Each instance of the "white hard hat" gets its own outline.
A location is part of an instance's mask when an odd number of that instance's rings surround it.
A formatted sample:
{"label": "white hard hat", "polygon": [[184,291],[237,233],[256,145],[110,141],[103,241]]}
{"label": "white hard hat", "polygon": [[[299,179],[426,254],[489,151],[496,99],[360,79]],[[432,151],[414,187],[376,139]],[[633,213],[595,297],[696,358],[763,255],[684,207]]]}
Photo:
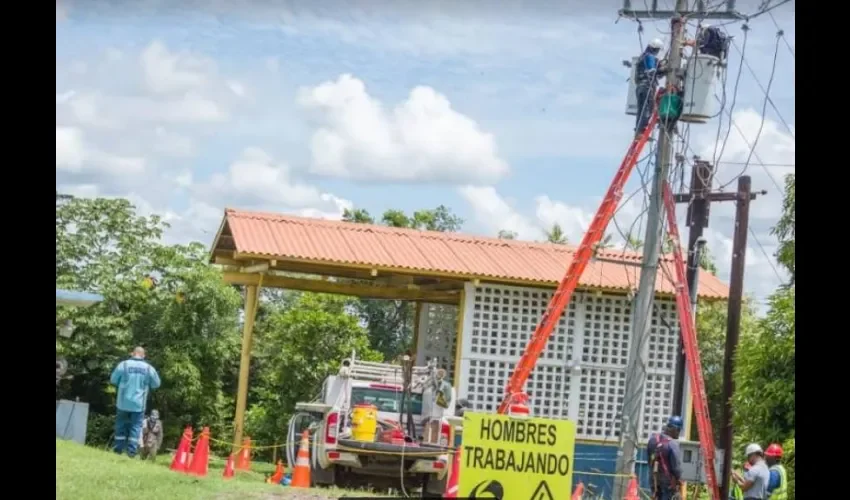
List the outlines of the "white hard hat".
{"label": "white hard hat", "polygon": [[753,443],[746,446],[745,453],[746,456],[749,456],[755,453],[763,453],[763,451],[760,445],[756,443]]}
{"label": "white hard hat", "polygon": [[656,38],[651,41],[650,40],[649,47],[650,47],[654,49],[660,49],[663,47],[663,43],[660,39]]}

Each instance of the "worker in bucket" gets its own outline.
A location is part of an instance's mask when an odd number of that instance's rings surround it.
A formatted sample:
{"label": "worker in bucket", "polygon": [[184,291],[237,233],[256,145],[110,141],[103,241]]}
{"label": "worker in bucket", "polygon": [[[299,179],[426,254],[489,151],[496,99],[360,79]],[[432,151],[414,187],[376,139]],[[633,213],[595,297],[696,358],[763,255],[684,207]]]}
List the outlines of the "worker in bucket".
{"label": "worker in bucket", "polygon": [[722,60],[726,57],[731,39],[717,28],[708,24],[701,24],[696,39],[685,40],[685,46],[693,47],[697,53],[716,57]]}
{"label": "worker in bucket", "polygon": [[658,500],[671,500],[678,498],[681,476],[681,452],[678,441],[679,436],[683,426],[683,422],[681,416],[670,416],[662,432],[651,436],[647,445],[647,453],[651,470],[653,487],[653,499]]}
{"label": "worker in bucket", "polygon": [[649,122],[655,105],[655,92],[658,86],[658,80],[660,76],[659,67],[659,53],[663,46],[663,42],[658,38],[651,40],[637,61],[634,75],[637,107],[635,133],[635,141],[641,136]]}
{"label": "worker in bucket", "polygon": [[787,490],[787,472],[783,465],[780,463],[783,455],[783,451],[780,445],[775,443],[769,445],[765,452],[766,462],[769,469],[769,482],[767,487],[768,497],[771,500],[787,500],[788,495]]}
{"label": "worker in bucket", "polygon": [[126,452],[128,456],[135,457],[138,450],[142,429],[147,398],[150,391],[159,388],[161,381],[157,371],[145,359],[145,351],[143,347],[136,347],[133,351],[130,358],[120,362],[112,372],[110,382],[118,388],[116,404],[117,410],[113,451],[118,454]]}
{"label": "worker in bucket", "polygon": [[768,497],[767,490],[770,474],[764,459],[764,452],[759,444],[754,443],[747,445],[745,451],[746,458],[750,468],[742,475],[735,471],[732,475],[732,479],[742,489],[744,500],[766,500]]}

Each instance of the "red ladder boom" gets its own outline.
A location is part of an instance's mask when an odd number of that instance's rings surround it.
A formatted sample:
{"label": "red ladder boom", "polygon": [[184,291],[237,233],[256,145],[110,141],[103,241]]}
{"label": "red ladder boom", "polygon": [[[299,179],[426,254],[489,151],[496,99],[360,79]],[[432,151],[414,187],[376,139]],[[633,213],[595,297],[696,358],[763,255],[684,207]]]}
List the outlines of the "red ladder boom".
{"label": "red ladder boom", "polygon": [[616,174],[595,216],[583,238],[563,279],[549,302],[548,306],[507,384],[505,397],[498,409],[498,414],[505,414],[511,404],[526,402],[528,397],[522,390],[560,317],[567,306],[576,287],[607,227],[615,212],[623,193],[624,186],[636,164],[640,153],[651,135],[658,118],[657,113],[654,111],[644,131],[638,139],[633,141]]}
{"label": "red ladder boom", "polygon": [[[663,188],[663,195],[668,225],[668,233],[673,242],[673,249],[675,268],[675,282],[677,310],[679,318],[681,334],[686,357],[691,389],[694,399],[694,411],[697,421],[700,442],[704,456],[708,491],[714,500],[720,500],[720,496],[715,465],[715,444],[710,419],[708,402],[694,324],[692,320],[692,313],[688,283],[686,279],[685,264],[682,254],[675,212],[675,204],[669,184],[665,182]],[[732,458],[727,452],[727,460]]]}

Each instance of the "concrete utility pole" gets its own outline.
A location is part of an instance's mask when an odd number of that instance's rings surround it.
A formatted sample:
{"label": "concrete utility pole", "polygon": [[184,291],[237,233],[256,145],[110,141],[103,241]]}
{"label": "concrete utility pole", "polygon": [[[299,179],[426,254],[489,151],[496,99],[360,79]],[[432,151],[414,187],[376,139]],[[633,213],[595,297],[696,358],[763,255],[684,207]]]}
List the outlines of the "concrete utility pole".
{"label": "concrete utility pole", "polygon": [[[659,121],[657,155],[647,214],[647,225],[644,241],[644,251],[637,295],[634,302],[630,351],[627,373],[621,424],[621,448],[618,454],[617,467],[618,476],[615,482],[614,498],[623,498],[629,481],[634,473],[646,379],[646,346],[650,331],[659,256],[661,252],[664,209],[661,190],[670,170],[672,151],[672,138],[675,133],[675,121]],[[648,19],[671,18],[671,46],[667,57],[668,69],[666,84],[668,92],[672,93],[684,87],[684,70],[682,66],[682,55],[684,28],[684,17],[700,19],[714,18],[719,14],[728,19],[741,17],[734,10],[734,2],[728,2],[726,12],[708,16],[704,8],[697,3],[697,12],[688,11],[688,0],[677,0],[674,11],[661,12],[657,10],[657,1],[652,1],[652,10],[642,11],[631,10],[631,0],[624,0],[623,9],[619,11],[620,16],[636,19]]]}

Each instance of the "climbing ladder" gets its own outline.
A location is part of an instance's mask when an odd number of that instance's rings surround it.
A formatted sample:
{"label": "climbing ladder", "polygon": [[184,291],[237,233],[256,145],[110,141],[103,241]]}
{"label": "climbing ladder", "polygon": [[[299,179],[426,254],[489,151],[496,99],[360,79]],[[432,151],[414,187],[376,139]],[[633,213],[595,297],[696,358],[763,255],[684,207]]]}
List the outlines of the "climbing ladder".
{"label": "climbing ladder", "polygon": [[624,187],[639,158],[641,152],[652,133],[658,120],[658,113],[654,111],[643,133],[630,146],[596,214],[576,251],[564,277],[548,304],[546,309],[507,384],[505,396],[498,409],[498,414],[506,414],[511,405],[525,404],[529,396],[523,392],[523,387],[534,368],[560,317],[568,305],[581,277],[593,255],[598,244],[603,237],[606,229],[616,210],[623,193]]}
{"label": "climbing ladder", "polygon": [[[720,496],[715,465],[715,448],[707,398],[694,324],[692,320],[692,314],[689,289],[685,272],[685,262],[682,254],[678,229],[675,213],[675,204],[669,184],[665,181],[663,188],[663,194],[668,226],[668,234],[673,244],[676,300],[681,332],[694,404],[694,411],[697,423],[700,442],[703,452],[707,486],[713,499],[719,500]],[[731,458],[731,453],[727,453],[727,460]]]}

